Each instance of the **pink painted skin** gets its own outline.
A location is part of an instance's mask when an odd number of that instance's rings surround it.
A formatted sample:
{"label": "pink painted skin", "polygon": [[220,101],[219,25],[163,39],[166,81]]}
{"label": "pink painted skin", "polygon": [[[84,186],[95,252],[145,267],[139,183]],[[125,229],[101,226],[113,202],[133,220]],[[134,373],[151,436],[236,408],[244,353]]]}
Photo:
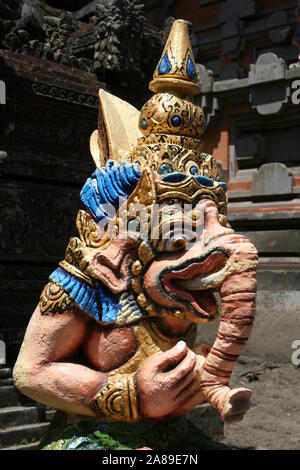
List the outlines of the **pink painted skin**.
{"label": "pink painted skin", "polygon": [[[201,244],[188,250],[173,254],[163,253],[155,258],[147,269],[144,278],[144,287],[148,296],[164,307],[175,307],[186,316],[182,319],[168,316],[161,319],[163,328],[175,336],[185,333],[192,322],[206,322],[217,307],[209,294],[194,295],[194,291],[187,291],[185,297],[170,298],[171,290],[175,296],[183,288],[172,282],[172,274],[166,273],[162,290],[161,275],[168,266],[177,283],[180,275],[183,282],[192,281],[196,274],[207,276],[216,272],[215,287],[220,293],[223,309],[218,336],[204,363],[200,366],[200,358],[182,342],[168,351],[149,357],[136,373],[136,389],[141,418],[158,419],[184,414],[205,399],[220,412],[222,419],[227,422],[239,421],[250,406],[250,391],[246,389],[231,390],[228,385],[232,370],[239,355],[242,351],[252,328],[255,306],[255,293],[256,289],[255,272],[256,250],[245,237],[235,235],[234,231],[219,224],[217,209],[213,201],[200,201],[205,214],[205,228]],[[72,414],[88,416],[94,419],[102,419],[101,412],[95,408],[95,397],[107,381],[107,374],[128,361],[135,353],[137,345],[132,328],[102,328],[76,311],[66,311],[58,315],[41,315],[38,306],[29,324],[14,372],[15,384],[25,394],[36,400]],[[135,242],[134,236],[130,241],[130,255],[123,241],[117,240],[109,248],[109,253],[100,252],[93,257],[93,266],[108,286],[112,284],[115,292],[120,291],[116,281],[121,273],[121,291],[128,287],[129,277],[125,271],[133,257]],[[78,351],[82,350],[90,366],[73,363],[70,359]],[[218,273],[226,263],[229,257],[233,263],[229,274],[218,280]],[[214,252],[203,264],[199,264],[199,254]],[[194,263],[198,262],[196,271],[189,267]],[[189,300],[189,294],[194,300],[195,308]],[[217,252],[221,247],[226,255]],[[182,268],[182,262],[188,269]]]}
{"label": "pink painted skin", "polygon": [[[191,288],[196,274],[201,276],[204,284],[207,277],[210,286],[219,292],[222,304],[222,315],[218,335],[214,344],[207,356],[202,368],[195,372],[200,374],[200,396],[199,389],[186,403],[179,406],[178,412],[182,412],[186,404],[196,403],[204,399],[218,410],[222,418],[226,422],[231,423],[240,421],[250,406],[251,391],[244,388],[232,390],[228,386],[230,377],[235,364],[245,345],[252,329],[255,312],[257,251],[245,236],[236,235],[232,229],[225,228],[218,222],[218,212],[214,202],[205,199],[199,203],[204,212],[205,229],[201,240],[195,244],[191,249],[172,254],[163,253],[154,260],[147,270],[144,277],[144,287],[149,297],[158,303],[166,307],[178,309],[185,314],[185,319],[197,323],[206,323],[216,311],[217,306],[210,293],[205,290],[184,292],[184,286]],[[199,255],[207,253],[206,259],[199,265]],[[229,266],[228,272],[224,276],[224,270],[228,260]],[[194,389],[191,383],[190,390]]]}
{"label": "pink painted skin", "polygon": [[[96,325],[90,323],[76,312],[69,311],[57,316],[42,316],[38,306],[29,324],[25,339],[20,354],[23,359],[26,351],[26,385],[21,384],[18,368],[21,365],[17,362],[14,373],[16,385],[23,393],[41,402],[73,414],[83,415],[101,419],[101,413],[96,410],[94,402],[96,395],[105,384],[107,380],[107,373],[119,366],[121,362],[125,363],[134,353],[136,349],[136,342],[131,328],[103,330]],[[184,343],[164,353],[158,354],[147,359],[139,371],[138,384],[143,383],[139,400],[142,416],[149,418],[163,418],[178,409],[178,405],[188,397],[189,392],[179,383],[180,379],[185,386],[192,382],[195,370],[196,358],[195,354]],[[69,362],[69,358],[82,347],[89,361],[97,370],[81,365]],[[173,367],[175,371],[166,373],[166,367]],[[151,379],[151,391],[145,391]],[[121,357],[117,354],[121,349]],[[30,350],[26,349],[30,343]],[[162,396],[166,397],[162,403]],[[180,393],[180,399],[176,396]]]}

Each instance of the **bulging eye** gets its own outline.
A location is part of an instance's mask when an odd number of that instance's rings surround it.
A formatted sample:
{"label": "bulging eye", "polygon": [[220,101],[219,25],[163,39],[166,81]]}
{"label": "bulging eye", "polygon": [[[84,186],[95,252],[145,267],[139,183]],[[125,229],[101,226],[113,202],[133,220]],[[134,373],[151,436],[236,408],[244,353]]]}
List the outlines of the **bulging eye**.
{"label": "bulging eye", "polygon": [[186,244],[186,240],[183,238],[179,238],[174,240],[171,242],[171,248],[175,250],[183,249],[184,248]]}
{"label": "bulging eye", "polygon": [[194,176],[198,175],[200,172],[200,171],[199,167],[197,163],[193,161],[189,161],[185,166],[185,170],[186,174],[188,174]]}
{"label": "bulging eye", "polygon": [[158,170],[158,174],[162,175],[172,173],[173,171],[173,170],[172,166],[168,163],[163,163],[159,168]]}
{"label": "bulging eye", "polygon": [[190,169],[190,174],[195,175],[199,174],[198,173],[198,168],[194,165],[195,166],[191,166]]}
{"label": "bulging eye", "polygon": [[165,241],[164,250],[164,251],[168,252],[172,252],[177,251],[184,249],[188,241],[187,237],[183,234],[177,234],[179,235],[174,235]]}

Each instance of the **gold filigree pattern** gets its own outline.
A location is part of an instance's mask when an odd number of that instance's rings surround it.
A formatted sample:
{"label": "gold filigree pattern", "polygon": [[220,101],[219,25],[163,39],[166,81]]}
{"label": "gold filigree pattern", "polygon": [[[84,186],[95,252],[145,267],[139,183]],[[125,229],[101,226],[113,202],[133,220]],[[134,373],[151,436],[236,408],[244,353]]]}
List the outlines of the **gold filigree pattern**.
{"label": "gold filigree pattern", "polygon": [[165,134],[153,133],[153,134],[146,136],[141,137],[137,140],[138,148],[145,145],[154,145],[156,144],[160,146],[163,144],[168,144],[177,145],[184,148],[198,152],[203,151],[204,145],[202,141],[194,138],[178,135]]}
{"label": "gold filigree pattern", "polygon": [[76,278],[83,281],[89,285],[89,286],[94,287],[94,285],[92,279],[73,265],[69,263],[65,260],[64,260],[59,263],[59,266]]}
{"label": "gold filigree pattern", "polygon": [[137,399],[133,374],[129,375],[116,375],[109,378],[107,383],[96,396],[96,405],[106,418],[115,421],[136,422],[139,418],[137,403]]}
{"label": "gold filigree pattern", "polygon": [[174,144],[154,144],[148,143],[136,148],[131,154],[130,157],[131,162],[138,163],[141,167],[148,166],[154,171],[161,175],[164,175],[163,167],[169,167],[168,172],[181,172],[190,175],[190,170],[192,166],[197,169],[197,174],[200,175],[215,179],[217,175],[217,167],[215,162],[210,155],[201,151],[197,152],[197,151]]}
{"label": "gold filigree pattern", "polygon": [[157,133],[162,134],[174,134],[199,139],[204,132],[205,128],[205,121],[204,114],[201,108],[188,99],[183,99],[169,93],[158,93],[153,96],[142,108],[140,113],[139,128],[142,133],[146,136]]}
{"label": "gold filigree pattern", "polygon": [[95,222],[90,214],[89,214],[83,210],[80,210],[77,215],[76,225],[78,230],[80,239],[86,246],[93,247],[98,247],[101,245],[101,241]]}
{"label": "gold filigree pattern", "polygon": [[51,281],[46,285],[41,294],[40,299],[39,306],[40,304],[40,310],[42,314],[46,314],[53,313],[51,314],[61,313],[65,310],[69,310],[74,307],[74,303],[70,298],[68,292],[61,286],[57,283],[55,281]]}
{"label": "gold filigree pattern", "polygon": [[212,187],[207,187],[200,184],[196,179],[191,176],[182,182],[176,183],[171,183],[163,181],[157,181],[157,192],[159,196],[159,202],[160,202],[172,199],[181,199],[186,202],[194,204],[203,197],[212,199],[216,203],[218,208],[221,209],[226,203],[226,194],[221,184],[215,181]]}
{"label": "gold filigree pattern", "polygon": [[70,238],[70,240],[66,250],[65,257],[66,264],[63,263],[63,268],[67,267],[69,273],[72,265],[76,269],[70,274],[74,274],[77,278],[80,273],[83,277],[81,278],[86,282],[92,282],[91,279],[95,278],[95,273],[90,263],[90,257],[93,253],[93,248],[86,246],[81,240],[76,237]]}
{"label": "gold filigree pattern", "polygon": [[191,45],[186,21],[182,20],[176,20],[173,24],[169,37],[164,49],[160,60],[153,75],[153,79],[148,86],[154,92],[164,91],[167,89],[176,91],[187,95],[193,95],[199,93],[200,89],[197,78],[196,68]]}

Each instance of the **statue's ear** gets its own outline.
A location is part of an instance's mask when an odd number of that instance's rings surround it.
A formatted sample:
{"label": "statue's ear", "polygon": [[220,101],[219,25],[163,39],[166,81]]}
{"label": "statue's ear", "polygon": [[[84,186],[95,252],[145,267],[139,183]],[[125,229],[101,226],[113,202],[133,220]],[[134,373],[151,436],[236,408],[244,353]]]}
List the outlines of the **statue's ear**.
{"label": "statue's ear", "polygon": [[90,261],[90,262],[94,275],[106,285],[110,291],[116,294],[124,291],[128,289],[131,280],[130,267],[133,261],[137,256],[137,248],[139,244],[139,237],[133,233],[128,232],[128,233],[115,238],[108,246],[107,248],[97,249],[94,253]]}
{"label": "statue's ear", "polygon": [[90,140],[90,150],[95,163],[96,167],[105,166],[108,159],[112,159],[116,162],[124,161],[124,157],[137,143],[137,139],[142,136],[138,128],[139,112],[135,107],[115,96],[101,89],[99,90],[99,111],[98,130],[94,131]]}

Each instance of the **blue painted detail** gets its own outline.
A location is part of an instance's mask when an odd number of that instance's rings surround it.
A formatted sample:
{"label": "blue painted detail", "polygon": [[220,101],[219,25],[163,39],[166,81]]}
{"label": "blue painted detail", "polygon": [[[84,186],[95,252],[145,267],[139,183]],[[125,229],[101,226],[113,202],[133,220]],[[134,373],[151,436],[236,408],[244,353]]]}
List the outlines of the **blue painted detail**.
{"label": "blue painted detail", "polygon": [[[125,162],[116,165],[113,160],[108,160],[106,164],[105,168],[98,168],[87,180],[81,191],[81,199],[84,204],[89,210],[97,223],[103,219],[111,219],[115,214],[112,209],[118,210],[119,206],[119,201],[121,197],[125,201],[134,190],[141,176],[141,172],[136,164]],[[104,204],[108,206],[103,207]]]}
{"label": "blue painted detail", "polygon": [[224,182],[220,182],[220,184],[223,188],[226,193],[228,191],[228,187],[226,183]]}
{"label": "blue painted detail", "polygon": [[185,174],[180,172],[174,172],[163,177],[162,179],[164,182],[177,183],[185,180],[189,177]]}
{"label": "blue painted detail", "polygon": [[207,187],[211,187],[214,186],[214,181],[211,179],[205,176],[197,175],[199,176],[195,176],[195,179],[202,185]]}
{"label": "blue painted detail", "polygon": [[167,53],[165,53],[159,65],[158,70],[158,74],[161,75],[167,74],[171,69],[172,68],[171,64],[167,55]]}
{"label": "blue painted detail", "polygon": [[190,169],[190,173],[193,175],[197,175],[198,173],[198,168],[196,166],[192,166]]}
{"label": "blue painted detail", "polygon": [[79,308],[89,313],[98,321],[105,323],[112,323],[117,320],[121,305],[118,298],[114,296],[106,287],[99,282],[96,288],[92,288],[83,281],[76,278],[59,266],[50,276],[49,279],[55,281],[63,287],[68,293],[73,302],[77,304]]}
{"label": "blue painted detail", "polygon": [[76,278],[66,271],[59,266],[49,277],[49,279],[55,281],[59,284],[68,292],[71,299],[83,310],[89,313],[94,316],[96,320],[100,320],[98,308],[97,297],[97,292],[91,287],[81,280]]}
{"label": "blue painted detail", "polygon": [[158,174],[162,175],[172,173],[173,171],[173,167],[169,164],[167,163],[163,163],[159,168],[158,170]]}
{"label": "blue painted detail", "polygon": [[196,75],[196,71],[194,65],[194,64],[190,56],[188,57],[187,68],[187,73],[189,77],[189,78],[194,79]]}
{"label": "blue painted detail", "polygon": [[142,118],[140,122],[140,125],[143,130],[145,130],[147,127],[147,122],[145,118]]}
{"label": "blue painted detail", "polygon": [[99,283],[97,289],[102,311],[102,322],[107,323],[111,323],[117,321],[118,314],[121,308],[121,305],[118,298],[113,296],[112,294],[106,287]]}
{"label": "blue painted detail", "polygon": [[182,120],[181,117],[177,116],[174,116],[171,118],[171,122],[174,127],[178,127],[182,124]]}

